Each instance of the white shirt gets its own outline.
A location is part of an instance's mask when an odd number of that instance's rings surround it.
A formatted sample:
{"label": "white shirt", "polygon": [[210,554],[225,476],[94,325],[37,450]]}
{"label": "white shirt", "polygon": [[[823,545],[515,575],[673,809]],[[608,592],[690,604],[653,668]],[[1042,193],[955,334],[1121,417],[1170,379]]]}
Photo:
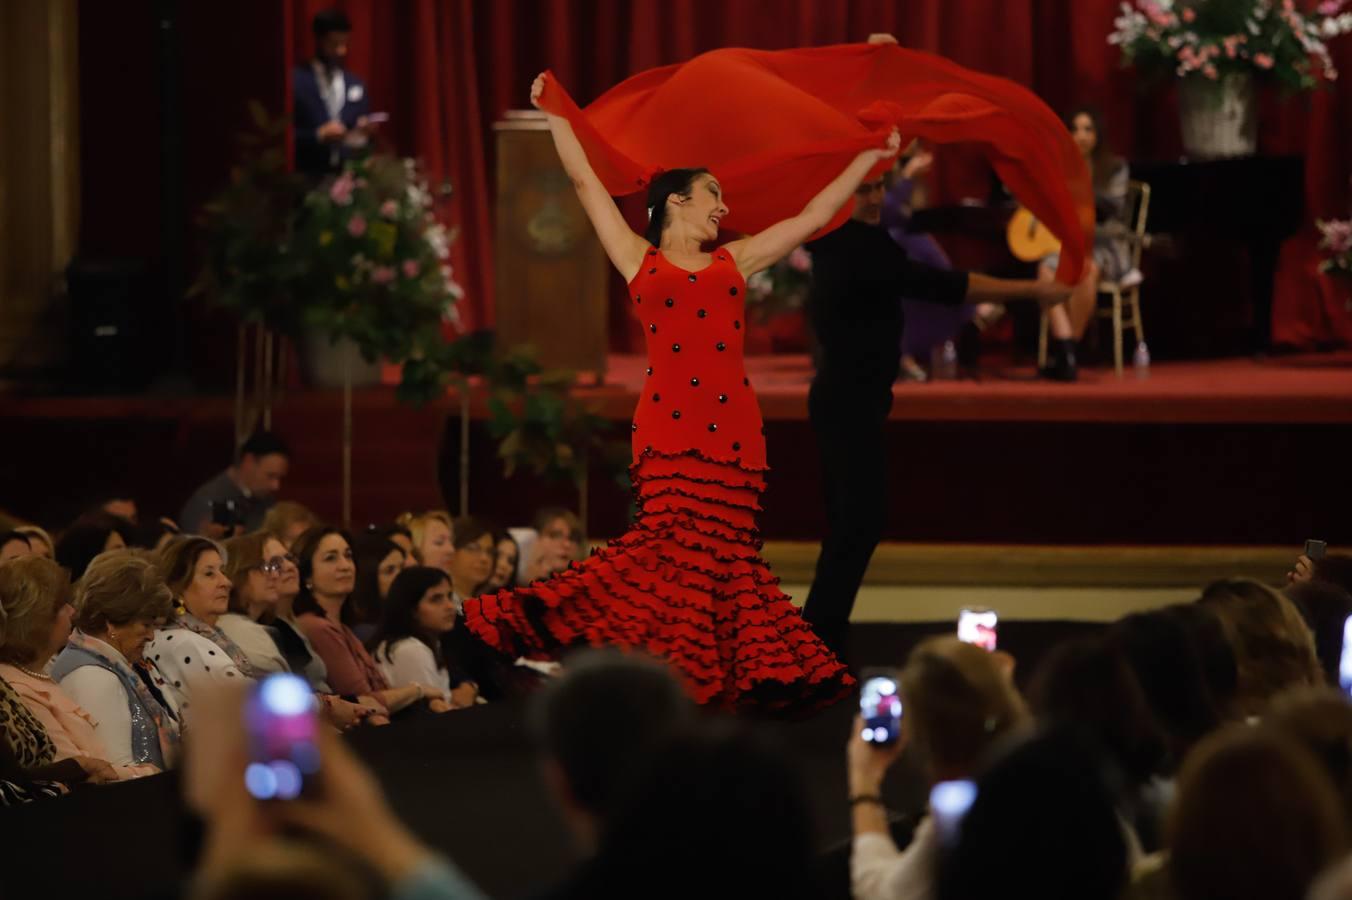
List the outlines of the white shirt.
{"label": "white shirt", "polygon": [[161,690],[182,722],[189,706],[192,682],[208,679],[225,681],[248,680],[223,650],[207,638],[181,627],[170,627],[157,631],[144,652],[145,658],[151,661],[164,681]]}
{"label": "white shirt", "polygon": [[[137,764],[132,755],[132,724],[128,695],[122,681],[112,672],[97,665],[84,665],[70,672],[60,683],[61,688],[81,707],[88,713],[97,736],[109,753],[108,762],[115,766],[128,766]],[[87,636],[105,654],[130,666],[120,652],[107,643]]]}
{"label": "white shirt", "polygon": [[267,628],[244,615],[236,613],[227,613],[219,618],[216,625],[224,634],[238,646],[256,670],[269,674],[290,672],[289,666]]}
{"label": "white shirt", "polygon": [[929,900],[933,897],[938,855],[938,842],[931,816],[926,816],[916,828],[911,842],[905,851],[899,851],[889,834],[871,832],[859,834],[854,839],[851,857],[851,889],[854,900]]}
{"label": "white shirt", "polygon": [[447,668],[438,668],[432,649],[419,639],[407,636],[395,642],[390,648],[389,658],[386,657],[386,645],[383,641],[373,654],[379,668],[392,688],[415,683],[440,688],[449,698],[450,678]]}

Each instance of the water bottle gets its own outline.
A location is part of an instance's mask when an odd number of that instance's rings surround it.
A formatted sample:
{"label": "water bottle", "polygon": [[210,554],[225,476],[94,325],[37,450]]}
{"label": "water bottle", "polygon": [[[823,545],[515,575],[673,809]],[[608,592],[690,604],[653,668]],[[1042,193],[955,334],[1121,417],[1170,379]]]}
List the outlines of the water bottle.
{"label": "water bottle", "polygon": [[956,380],[958,373],[958,360],[956,346],[954,340],[946,340],[939,352],[939,364],[935,367],[937,380]]}
{"label": "water bottle", "polygon": [[1147,344],[1143,341],[1139,341],[1135,349],[1133,356],[1133,368],[1138,379],[1145,379],[1149,377],[1150,363],[1150,356]]}

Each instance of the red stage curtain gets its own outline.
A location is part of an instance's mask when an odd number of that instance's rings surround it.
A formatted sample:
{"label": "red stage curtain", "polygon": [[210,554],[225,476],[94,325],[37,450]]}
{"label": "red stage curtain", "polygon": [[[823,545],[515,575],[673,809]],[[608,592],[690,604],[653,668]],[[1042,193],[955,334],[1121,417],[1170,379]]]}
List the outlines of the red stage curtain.
{"label": "red stage curtain", "polygon": [[[491,182],[492,124],[506,109],[526,107],[530,82],[539,71],[550,68],[583,105],[629,75],[727,45],[771,49],[860,41],[875,31],[892,32],[906,46],[942,54],[965,66],[1026,84],[1057,110],[1088,101],[1103,108],[1114,148],[1130,158],[1171,158],[1181,151],[1173,90],[1143,93],[1133,73],[1120,69],[1118,51],[1105,42],[1120,0],[399,0],[339,0],[354,24],[350,66],[368,79],[374,107],[391,112],[389,134],[399,151],[423,157],[433,178],[449,178],[457,191],[452,210],[461,232],[453,262],[467,292],[466,317],[472,325],[492,322]],[[1271,98],[1264,104],[1261,152],[1307,154],[1306,210],[1312,218],[1348,215],[1352,192],[1352,41],[1336,42],[1333,56],[1345,79],[1308,101]],[[935,169],[938,200],[986,195],[988,175],[964,153],[942,154]],[[310,16],[334,0],[287,0],[286,13],[294,62],[311,56]],[[1279,315],[1304,300],[1278,294]],[[1281,279],[1283,292],[1300,279]]]}

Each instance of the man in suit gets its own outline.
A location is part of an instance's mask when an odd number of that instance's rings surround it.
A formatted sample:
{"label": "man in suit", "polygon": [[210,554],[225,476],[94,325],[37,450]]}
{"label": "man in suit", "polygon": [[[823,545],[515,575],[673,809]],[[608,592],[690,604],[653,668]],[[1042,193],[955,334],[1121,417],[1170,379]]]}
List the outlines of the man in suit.
{"label": "man in suit", "polygon": [[295,169],[317,178],[336,172],[352,153],[366,147],[373,124],[369,114],[369,99],[364,81],[344,67],[352,27],[346,16],[338,10],[324,10],[315,16],[312,24],[316,47],[316,58],[296,67],[293,72]]}

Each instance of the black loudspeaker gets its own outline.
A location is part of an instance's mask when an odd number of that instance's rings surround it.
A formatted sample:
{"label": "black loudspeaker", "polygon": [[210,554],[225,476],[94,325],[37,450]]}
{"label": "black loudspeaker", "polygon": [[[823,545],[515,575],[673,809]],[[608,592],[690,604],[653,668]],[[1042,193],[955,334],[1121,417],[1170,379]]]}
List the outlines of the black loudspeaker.
{"label": "black loudspeaker", "polygon": [[146,313],[151,308],[154,288],[144,263],[131,260],[91,260],[76,258],[67,269],[69,312],[69,389],[88,393],[117,393],[144,390],[155,369],[157,360]]}

